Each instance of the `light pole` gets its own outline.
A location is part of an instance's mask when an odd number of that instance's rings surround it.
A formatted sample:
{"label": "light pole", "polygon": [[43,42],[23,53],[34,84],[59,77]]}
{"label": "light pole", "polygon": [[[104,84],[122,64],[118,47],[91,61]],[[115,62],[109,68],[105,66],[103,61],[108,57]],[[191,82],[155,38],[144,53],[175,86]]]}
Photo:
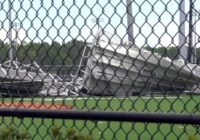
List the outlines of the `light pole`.
{"label": "light pole", "polygon": [[100,26],[100,22],[104,22],[104,19],[99,17],[92,19],[92,22],[97,24],[98,28],[99,31]]}
{"label": "light pole", "polygon": [[196,54],[196,45],[197,41],[196,28],[197,19],[198,13],[195,9],[193,12],[194,20],[194,32],[193,30],[194,34],[194,38],[193,51],[193,63],[197,63]]}
{"label": "light pole", "polygon": [[185,44],[186,44],[185,29],[185,22],[186,18],[185,9],[185,0],[180,0],[180,7],[179,12],[180,10],[179,14],[180,12],[179,17],[179,44],[180,52],[179,59],[182,59],[187,60],[188,58],[188,50]]}
{"label": "light pole", "polygon": [[93,38],[92,42],[92,46],[96,44],[97,40],[99,37],[99,33],[101,32],[102,34],[102,30],[100,31],[99,32],[100,26],[100,22],[103,22],[105,20],[102,18],[98,17],[93,19],[92,18],[92,22],[97,24],[98,28],[94,38]]}
{"label": "light pole", "polygon": [[12,9],[12,5],[11,0],[8,0],[8,11],[9,9],[8,13],[9,27],[9,33],[8,31],[9,35],[8,33],[9,36],[8,37],[10,46],[9,51],[9,59],[12,63],[13,59],[13,49],[12,51],[13,47],[12,49],[13,42],[12,44],[13,40],[12,42],[12,25],[13,27],[12,22],[12,15],[11,11]]}
{"label": "light pole", "polygon": [[128,30],[127,28],[128,37],[128,41],[132,42],[134,45],[135,41],[134,43],[133,27],[134,19],[132,13],[132,4],[131,0],[126,0],[127,12],[127,22]]}
{"label": "light pole", "polygon": [[18,31],[17,26],[18,26],[17,22],[14,23],[15,31],[15,40],[13,44],[13,46],[15,50],[15,58],[14,58],[17,63],[17,48],[18,44],[17,43],[18,35]]}
{"label": "light pole", "polygon": [[193,43],[193,11],[194,5],[192,0],[189,0],[189,31],[188,40],[189,38],[188,43],[188,48],[186,48],[185,44],[187,43],[185,35],[185,22],[186,18],[185,9],[185,0],[180,0],[180,18],[179,25],[180,23],[179,32],[179,41],[180,53],[179,58],[183,59],[191,63],[196,63],[196,50]]}
{"label": "light pole", "polygon": [[193,4],[192,0],[189,0],[189,36],[188,34],[189,38],[189,42],[188,55],[188,62],[193,63]]}

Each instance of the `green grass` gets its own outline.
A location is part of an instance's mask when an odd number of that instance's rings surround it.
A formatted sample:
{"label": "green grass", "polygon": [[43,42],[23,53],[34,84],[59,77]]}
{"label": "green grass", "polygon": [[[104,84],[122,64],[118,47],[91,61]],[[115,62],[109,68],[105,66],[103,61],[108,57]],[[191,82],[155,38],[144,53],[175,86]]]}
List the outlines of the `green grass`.
{"label": "green grass", "polygon": [[[31,135],[34,139],[39,140],[40,139],[49,140],[52,138],[47,134],[49,134],[53,125],[59,126],[63,134],[66,129],[73,128],[83,133],[89,133],[97,140],[105,139],[108,140],[116,139],[121,140],[127,139],[134,140],[178,140],[188,140],[189,135],[196,135],[196,137],[200,139],[199,131],[197,126],[174,124],[176,125],[168,124],[142,123],[132,122],[133,123],[125,122],[122,123],[118,122],[92,121],[67,120],[53,119],[41,119],[23,118],[25,119],[6,117],[0,117],[1,128],[8,127],[12,125],[17,126],[21,130],[27,130]],[[178,97],[164,97],[166,98],[158,97],[142,97],[118,98],[104,97],[100,98],[94,97],[79,99],[81,98],[54,98],[52,102],[51,98],[44,98],[42,101],[40,98],[36,98],[32,99],[32,102],[39,102],[60,103],[74,106],[74,110],[81,110],[110,111],[141,112],[153,112],[176,113],[198,113],[200,112],[195,106],[200,103],[200,96],[182,96]],[[7,102],[12,100],[8,98],[6,99],[1,99],[1,102]],[[23,102],[30,102],[30,99],[24,97]],[[21,100],[17,98],[11,101],[19,102]]]}

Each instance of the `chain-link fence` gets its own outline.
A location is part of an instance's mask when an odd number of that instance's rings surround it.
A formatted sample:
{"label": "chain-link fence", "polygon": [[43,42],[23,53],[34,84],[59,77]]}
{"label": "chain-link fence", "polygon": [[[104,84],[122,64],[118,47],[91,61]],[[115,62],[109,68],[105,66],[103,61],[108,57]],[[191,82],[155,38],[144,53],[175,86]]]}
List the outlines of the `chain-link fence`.
{"label": "chain-link fence", "polygon": [[104,139],[109,140],[116,139],[121,140],[125,139],[152,140],[200,140],[199,130],[200,118],[199,114],[200,92],[199,82],[200,78],[200,47],[199,42],[200,28],[199,21],[200,9],[199,0],[125,0],[51,0],[0,0],[0,74],[0,139],[5,140],[16,139],[79,140]]}

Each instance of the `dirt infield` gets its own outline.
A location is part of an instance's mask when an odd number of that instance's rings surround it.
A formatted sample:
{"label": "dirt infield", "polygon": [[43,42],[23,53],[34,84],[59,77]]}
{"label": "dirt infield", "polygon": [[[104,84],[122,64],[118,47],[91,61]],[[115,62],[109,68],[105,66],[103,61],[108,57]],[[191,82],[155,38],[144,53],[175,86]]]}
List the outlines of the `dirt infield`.
{"label": "dirt infield", "polygon": [[35,109],[39,110],[37,109],[44,110],[71,110],[73,107],[69,105],[60,104],[44,103],[37,103],[25,102],[19,103],[21,102],[16,103],[4,102],[5,103],[0,103],[0,108],[10,108],[14,109],[12,108],[17,109]]}

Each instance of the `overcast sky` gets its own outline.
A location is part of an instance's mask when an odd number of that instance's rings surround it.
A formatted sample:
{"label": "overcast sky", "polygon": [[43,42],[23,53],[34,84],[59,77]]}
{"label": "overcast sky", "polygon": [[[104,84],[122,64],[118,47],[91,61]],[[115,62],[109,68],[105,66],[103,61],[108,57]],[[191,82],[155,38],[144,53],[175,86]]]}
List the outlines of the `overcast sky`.
{"label": "overcast sky", "polygon": [[[93,19],[98,18],[104,19],[100,23],[100,27],[113,34],[115,34],[125,41],[127,40],[127,35],[126,31],[127,27],[126,0],[55,0],[11,0],[12,4],[12,21],[18,23],[18,40],[29,42],[30,41],[39,42],[43,41],[48,42],[57,41],[61,43],[66,42],[74,38],[90,42],[97,29],[96,23],[92,22]],[[179,7],[177,0],[137,0],[132,4],[133,12],[133,17],[135,18],[134,29],[135,42],[137,46],[142,47],[140,46],[148,45],[152,47],[167,46],[173,46],[178,45]],[[1,0],[0,21],[1,25],[0,32],[0,40],[8,40],[7,34],[9,26],[7,15],[8,9],[8,0],[6,1]],[[197,22],[195,31],[200,32],[200,23]],[[195,7],[200,7],[200,0],[195,0]],[[187,13],[189,9],[189,0],[185,1]],[[13,30],[13,38],[15,38],[15,33]],[[188,28],[188,24],[186,22],[186,28]],[[188,34],[188,29],[186,29],[186,34]]]}

